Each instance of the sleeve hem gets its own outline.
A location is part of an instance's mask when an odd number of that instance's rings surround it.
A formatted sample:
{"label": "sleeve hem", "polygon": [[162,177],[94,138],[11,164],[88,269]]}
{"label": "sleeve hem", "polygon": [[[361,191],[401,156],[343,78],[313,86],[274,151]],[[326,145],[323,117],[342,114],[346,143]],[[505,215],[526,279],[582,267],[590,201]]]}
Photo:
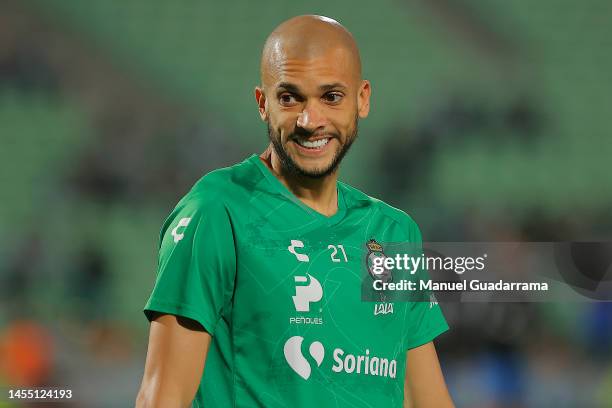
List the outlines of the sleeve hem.
{"label": "sleeve hem", "polygon": [[148,320],[151,321],[151,312],[165,313],[188,318],[197,322],[211,335],[213,335],[216,328],[216,320],[206,316],[195,308],[183,303],[171,302],[153,298],[151,298],[145,307],[143,311]]}
{"label": "sleeve hem", "polygon": [[415,348],[425,344],[433,340],[440,335],[445,332],[449,330],[449,325],[445,324],[437,327],[435,329],[431,330],[417,339],[407,343],[406,342],[405,349],[408,350]]}

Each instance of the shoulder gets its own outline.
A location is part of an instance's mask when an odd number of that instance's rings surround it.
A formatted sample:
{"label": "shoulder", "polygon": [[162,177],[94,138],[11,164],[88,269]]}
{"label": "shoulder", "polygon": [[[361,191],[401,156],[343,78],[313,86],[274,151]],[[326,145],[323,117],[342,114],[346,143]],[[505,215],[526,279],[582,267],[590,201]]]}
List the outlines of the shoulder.
{"label": "shoulder", "polygon": [[350,197],[351,201],[358,202],[360,206],[368,207],[374,210],[373,215],[384,218],[386,222],[397,224],[402,230],[406,232],[408,239],[421,239],[421,234],[418,225],[415,221],[408,213],[385,202],[379,199],[366,194],[360,190],[340,181],[340,185],[346,195]]}
{"label": "shoulder", "polygon": [[253,190],[253,186],[259,182],[257,169],[247,160],[246,160],[233,166],[217,169],[206,174],[199,179],[186,194],[182,196],[166,219],[162,228],[162,233],[170,226],[184,219],[194,220],[198,222],[204,218],[217,219],[228,218],[227,210],[232,203],[240,203],[248,200]]}
{"label": "shoulder", "polygon": [[177,208],[189,207],[193,209],[198,209],[210,207],[223,207],[232,202],[240,202],[251,195],[256,186],[261,180],[262,176],[260,171],[253,165],[252,160],[248,159],[231,166],[217,169],[206,174],[196,181],[191,189],[178,201]]}
{"label": "shoulder", "polygon": [[261,172],[253,164],[251,160],[246,160],[235,165],[214,170],[208,173],[199,179],[185,197],[192,200],[208,200],[213,199],[217,201],[226,201],[233,198],[237,195],[247,193],[251,193],[256,185],[262,178]]}

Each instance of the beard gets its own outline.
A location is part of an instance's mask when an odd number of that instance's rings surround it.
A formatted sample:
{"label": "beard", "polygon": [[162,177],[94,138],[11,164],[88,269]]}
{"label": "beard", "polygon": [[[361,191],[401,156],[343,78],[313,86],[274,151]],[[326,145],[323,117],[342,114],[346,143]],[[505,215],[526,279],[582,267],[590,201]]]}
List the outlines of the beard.
{"label": "beard", "polygon": [[[336,171],[340,163],[349,150],[352,144],[357,137],[358,131],[358,117],[356,116],[354,122],[354,131],[347,135],[345,143],[337,148],[335,153],[330,163],[327,167],[313,169],[309,170],[299,166],[293,159],[282,144],[280,140],[280,135],[271,128],[269,122],[267,125],[269,139],[272,144],[273,148],[279,159],[283,173],[292,176],[298,176],[313,179],[319,179],[328,176]],[[289,135],[288,140],[298,137],[308,137],[313,134],[300,129]]]}

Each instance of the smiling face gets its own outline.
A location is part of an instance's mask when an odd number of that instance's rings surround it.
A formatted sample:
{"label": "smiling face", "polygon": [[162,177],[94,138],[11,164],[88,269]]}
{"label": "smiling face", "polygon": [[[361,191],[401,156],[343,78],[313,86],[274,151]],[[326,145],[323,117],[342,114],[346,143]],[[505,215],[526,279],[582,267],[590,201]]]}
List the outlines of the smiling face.
{"label": "smiling face", "polygon": [[284,173],[319,178],[333,173],[357,135],[357,121],[368,115],[370,90],[369,82],[361,79],[359,56],[351,35],[341,26],[332,20],[314,16],[303,16],[289,20],[274,31],[266,43],[262,57],[262,87],[257,87],[255,94],[262,119],[267,122],[269,136]]}

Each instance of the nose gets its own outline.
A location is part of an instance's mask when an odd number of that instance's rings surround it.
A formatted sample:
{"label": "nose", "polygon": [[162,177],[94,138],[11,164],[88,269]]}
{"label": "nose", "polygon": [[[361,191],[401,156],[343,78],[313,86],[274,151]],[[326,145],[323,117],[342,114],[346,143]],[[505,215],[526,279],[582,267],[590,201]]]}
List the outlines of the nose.
{"label": "nose", "polygon": [[321,111],[313,104],[308,104],[301,113],[298,114],[297,122],[297,126],[311,132],[315,131],[316,129],[325,125],[325,118]]}

